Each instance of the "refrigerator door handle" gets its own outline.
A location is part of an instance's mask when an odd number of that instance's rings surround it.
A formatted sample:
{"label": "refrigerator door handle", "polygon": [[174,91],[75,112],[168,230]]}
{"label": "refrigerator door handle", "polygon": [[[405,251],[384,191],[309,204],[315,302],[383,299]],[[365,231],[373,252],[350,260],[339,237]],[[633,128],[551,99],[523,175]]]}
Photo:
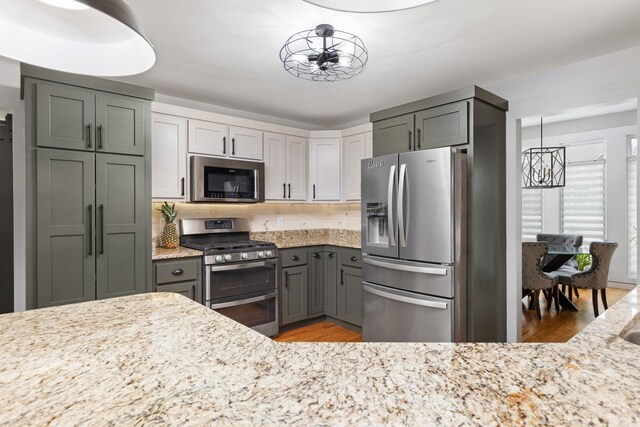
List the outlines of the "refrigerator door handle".
{"label": "refrigerator door handle", "polygon": [[399,235],[400,244],[403,248],[407,246],[407,239],[404,221],[404,196],[405,192],[406,170],[406,164],[401,164],[400,169],[399,175],[398,206],[398,213]]}
{"label": "refrigerator door handle", "polygon": [[388,185],[388,193],[387,197],[388,207],[388,227],[389,241],[391,246],[394,247],[396,246],[395,228],[395,224],[393,206],[393,191],[395,184],[396,166],[392,164],[390,171]]}
{"label": "refrigerator door handle", "polygon": [[368,257],[364,257],[363,262],[370,265],[385,268],[401,271],[407,272],[420,273],[434,275],[446,276],[448,270],[441,268],[414,266],[399,264],[372,259]]}
{"label": "refrigerator door handle", "polygon": [[363,288],[364,292],[367,292],[384,298],[398,301],[414,305],[418,305],[426,307],[444,310],[447,310],[448,307],[447,303],[431,301],[422,299],[413,298],[384,291],[378,289],[371,286],[367,282],[363,282]]}

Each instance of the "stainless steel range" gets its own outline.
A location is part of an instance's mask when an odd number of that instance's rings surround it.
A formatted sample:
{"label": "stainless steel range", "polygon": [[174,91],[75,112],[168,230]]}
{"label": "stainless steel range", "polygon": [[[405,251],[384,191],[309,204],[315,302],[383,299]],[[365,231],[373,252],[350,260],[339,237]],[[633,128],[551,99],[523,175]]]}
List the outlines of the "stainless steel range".
{"label": "stainless steel range", "polygon": [[251,240],[247,219],[237,218],[226,219],[184,219],[180,221],[181,239],[181,246],[204,251],[204,299],[206,306],[232,319],[268,336],[278,335],[277,259],[278,255],[276,244]]}

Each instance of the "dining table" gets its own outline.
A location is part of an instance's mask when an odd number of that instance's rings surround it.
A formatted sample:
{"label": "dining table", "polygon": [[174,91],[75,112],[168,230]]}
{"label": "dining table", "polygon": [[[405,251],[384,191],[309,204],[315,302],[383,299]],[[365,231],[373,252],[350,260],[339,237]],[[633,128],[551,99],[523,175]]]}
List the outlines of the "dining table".
{"label": "dining table", "polygon": [[[587,248],[565,245],[548,245],[548,255],[545,259],[545,263],[542,267],[542,271],[548,273],[552,273],[556,271],[575,256],[579,254],[589,253]],[[558,301],[560,306],[564,309],[570,311],[578,311],[577,307],[572,302],[560,288],[558,291]]]}

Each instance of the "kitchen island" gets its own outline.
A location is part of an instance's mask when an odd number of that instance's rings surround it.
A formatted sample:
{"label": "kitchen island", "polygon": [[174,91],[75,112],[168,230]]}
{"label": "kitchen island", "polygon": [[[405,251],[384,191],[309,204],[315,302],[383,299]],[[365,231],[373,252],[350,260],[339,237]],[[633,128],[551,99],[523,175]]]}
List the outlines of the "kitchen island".
{"label": "kitchen island", "polygon": [[638,290],[632,291],[567,344],[277,343],[178,294],[165,293],[145,294],[0,316],[0,425],[33,424],[133,424],[310,425],[433,424],[458,425],[566,425],[595,424],[625,425],[640,424],[640,348],[623,340],[619,336],[638,315]]}

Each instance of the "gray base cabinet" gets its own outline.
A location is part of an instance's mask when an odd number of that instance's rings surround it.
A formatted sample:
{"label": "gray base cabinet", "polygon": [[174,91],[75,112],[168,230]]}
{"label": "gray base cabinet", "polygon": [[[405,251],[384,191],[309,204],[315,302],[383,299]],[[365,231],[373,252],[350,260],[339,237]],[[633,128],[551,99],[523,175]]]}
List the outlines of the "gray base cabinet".
{"label": "gray base cabinet", "polygon": [[280,251],[282,270],[280,292],[281,326],[320,316],[329,316],[357,326],[362,325],[362,295],[360,250],[327,246],[306,248],[284,249]]}
{"label": "gray base cabinet", "polygon": [[203,304],[202,277],[202,269],[201,258],[197,258],[175,259],[154,261],[153,266],[153,284],[155,292],[171,292],[181,294],[199,303]]}

